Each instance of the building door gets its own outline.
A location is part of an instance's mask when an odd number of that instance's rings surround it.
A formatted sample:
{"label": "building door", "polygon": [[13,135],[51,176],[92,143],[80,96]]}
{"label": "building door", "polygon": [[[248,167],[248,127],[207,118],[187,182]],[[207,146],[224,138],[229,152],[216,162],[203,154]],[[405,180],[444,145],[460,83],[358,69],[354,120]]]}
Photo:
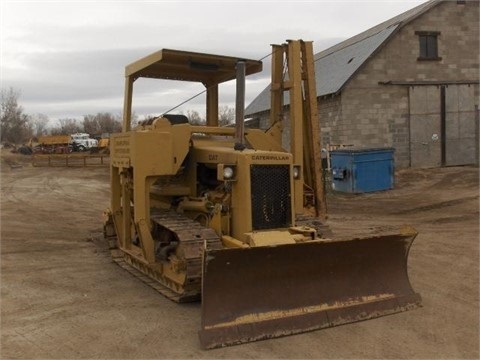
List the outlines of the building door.
{"label": "building door", "polygon": [[412,167],[427,167],[450,166],[473,164],[476,162],[476,147],[478,140],[478,128],[476,118],[474,90],[474,85],[441,85],[437,86],[417,86],[409,88],[410,112],[410,158]]}
{"label": "building door", "polygon": [[410,151],[411,167],[437,167],[441,165],[441,140],[440,142],[441,131],[440,110],[441,104],[440,87],[436,86],[417,86],[409,88],[410,120]]}
{"label": "building door", "polygon": [[476,146],[478,127],[476,126],[475,113],[474,85],[450,85],[445,87],[445,154],[444,165],[448,166],[465,165],[474,164],[476,160]]}

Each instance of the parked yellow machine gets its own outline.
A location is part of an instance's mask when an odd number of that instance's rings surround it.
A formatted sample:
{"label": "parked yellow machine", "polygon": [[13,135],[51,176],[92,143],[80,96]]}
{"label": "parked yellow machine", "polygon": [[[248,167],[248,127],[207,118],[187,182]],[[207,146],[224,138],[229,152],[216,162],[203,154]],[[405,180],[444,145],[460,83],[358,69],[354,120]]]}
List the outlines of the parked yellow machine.
{"label": "parked yellow machine", "polygon": [[[420,304],[421,298],[410,286],[407,271],[408,251],[417,232],[409,227],[395,234],[343,241],[321,237],[324,227],[319,219],[325,218],[325,205],[317,138],[311,134],[319,134],[317,118],[312,42],[290,41],[285,44],[273,46],[272,80],[272,125],[268,131],[243,128],[245,76],[261,71],[262,63],[256,60],[164,49],[126,66],[126,78],[123,133],[111,135],[111,207],[107,212],[105,235],[110,242],[114,260],[169,298],[178,302],[202,300],[202,325],[199,333],[202,347],[210,348],[287,335],[371,318],[414,308]],[[139,77],[201,82],[206,86],[207,126],[191,126],[185,116],[166,114],[130,129],[133,83]],[[237,78],[236,128],[218,127],[218,84]],[[290,151],[284,150],[280,142],[284,91],[289,91]],[[313,189],[316,217],[310,216],[304,206],[304,188]]]}
{"label": "parked yellow machine", "polygon": [[46,153],[50,154],[55,153],[67,153],[71,152],[71,147],[69,146],[71,141],[70,135],[46,135],[39,137],[37,143],[35,144],[31,141],[29,145],[33,153]]}
{"label": "parked yellow machine", "polygon": [[107,137],[103,137],[98,140],[98,152],[103,153],[107,153],[107,155],[110,151],[110,140],[109,136]]}

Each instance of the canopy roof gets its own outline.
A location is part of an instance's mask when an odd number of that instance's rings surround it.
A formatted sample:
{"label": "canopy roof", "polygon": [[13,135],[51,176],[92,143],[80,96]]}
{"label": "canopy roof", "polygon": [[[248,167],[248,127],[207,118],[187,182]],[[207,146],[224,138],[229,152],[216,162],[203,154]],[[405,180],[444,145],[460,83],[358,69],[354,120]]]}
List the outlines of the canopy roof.
{"label": "canopy roof", "polygon": [[262,62],[258,60],[252,60],[234,57],[208,54],[168,49],[162,49],[136,61],[126,66],[125,75],[137,78],[142,77],[186,81],[200,82],[206,84],[216,84],[235,79],[236,75],[236,63],[240,60],[246,61],[246,75],[253,74],[262,71]]}

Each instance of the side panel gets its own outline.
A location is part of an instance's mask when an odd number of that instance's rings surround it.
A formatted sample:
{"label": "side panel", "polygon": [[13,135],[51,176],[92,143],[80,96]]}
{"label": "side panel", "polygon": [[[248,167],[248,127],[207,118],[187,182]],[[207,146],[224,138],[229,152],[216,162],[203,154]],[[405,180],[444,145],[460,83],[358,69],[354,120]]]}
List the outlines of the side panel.
{"label": "side panel", "polygon": [[377,191],[392,189],[394,185],[394,166],[393,149],[390,150],[366,152],[362,154],[357,155],[354,165],[354,179],[355,183],[354,188],[354,193],[359,193]]}

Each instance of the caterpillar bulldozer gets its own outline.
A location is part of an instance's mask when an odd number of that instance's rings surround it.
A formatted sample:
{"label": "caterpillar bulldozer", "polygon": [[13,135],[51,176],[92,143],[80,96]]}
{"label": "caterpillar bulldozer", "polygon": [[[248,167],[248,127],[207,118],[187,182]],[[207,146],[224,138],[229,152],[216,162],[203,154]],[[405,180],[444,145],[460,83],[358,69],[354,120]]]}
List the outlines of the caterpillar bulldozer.
{"label": "caterpillar bulldozer", "polygon": [[[245,77],[262,71],[262,62],[245,58],[163,49],[126,66],[123,132],[111,135],[111,207],[107,210],[104,230],[114,261],[176,303],[201,300],[201,325],[199,336],[201,346],[206,349],[289,335],[377,317],[415,308],[421,304],[421,296],[411,288],[407,272],[408,252],[417,233],[413,228],[405,227],[397,232],[370,237],[336,240],[331,235],[325,222],[326,208],[318,137],[320,133],[318,121],[312,41],[290,40],[283,44],[272,46],[271,121],[268,131],[244,128]],[[131,127],[133,83],[140,77],[198,82],[206,87],[206,126],[191,125],[185,115],[165,114]],[[218,84],[236,79],[236,119],[234,127],[218,127]],[[282,145],[282,128],[287,115],[290,120],[290,148],[287,152]],[[289,94],[288,115],[284,102],[284,92]]]}

